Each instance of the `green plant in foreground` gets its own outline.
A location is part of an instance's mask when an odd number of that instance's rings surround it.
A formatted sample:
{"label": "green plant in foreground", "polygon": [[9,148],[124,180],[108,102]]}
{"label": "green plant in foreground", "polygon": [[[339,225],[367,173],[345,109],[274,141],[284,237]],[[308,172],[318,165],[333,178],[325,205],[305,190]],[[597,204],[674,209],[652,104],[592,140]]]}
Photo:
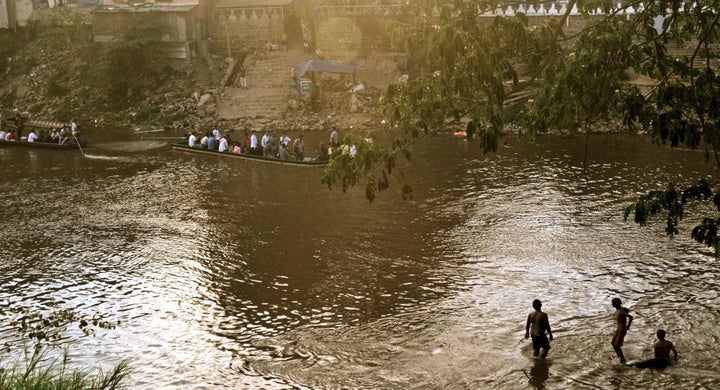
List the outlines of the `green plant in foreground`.
{"label": "green plant in foreground", "polygon": [[50,358],[46,356],[47,349],[43,348],[40,344],[36,344],[31,355],[26,357],[23,364],[18,360],[8,367],[0,356],[0,389],[15,389],[19,390],[28,389],[78,390],[83,389],[117,389],[122,381],[130,374],[129,362],[125,360],[121,361],[108,372],[103,372],[102,368],[78,369],[71,369],[68,365],[68,354],[67,350],[63,353],[62,357]]}

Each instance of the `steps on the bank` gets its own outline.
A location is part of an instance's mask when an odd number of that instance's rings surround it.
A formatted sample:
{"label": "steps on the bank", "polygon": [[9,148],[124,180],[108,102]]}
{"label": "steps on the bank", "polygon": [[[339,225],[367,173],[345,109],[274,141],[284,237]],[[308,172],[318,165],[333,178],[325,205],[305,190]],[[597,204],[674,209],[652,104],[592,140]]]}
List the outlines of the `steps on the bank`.
{"label": "steps on the bank", "polygon": [[288,97],[291,91],[290,85],[291,77],[291,66],[310,57],[301,49],[285,49],[277,51],[273,51],[258,55],[250,54],[244,62],[248,87],[247,89],[240,88],[240,80],[237,76],[231,85],[225,88],[222,96],[218,97],[218,118],[231,120],[245,118],[256,118],[279,119],[284,117],[287,107]]}

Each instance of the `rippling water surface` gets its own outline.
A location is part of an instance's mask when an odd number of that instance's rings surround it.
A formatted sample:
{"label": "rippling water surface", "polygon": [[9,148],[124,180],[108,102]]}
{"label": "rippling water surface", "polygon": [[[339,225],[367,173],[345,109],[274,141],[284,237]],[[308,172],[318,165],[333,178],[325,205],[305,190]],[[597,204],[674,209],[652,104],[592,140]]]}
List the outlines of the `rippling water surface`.
{"label": "rippling water surface", "polygon": [[[622,220],[628,196],[673,182],[686,183],[716,173],[699,152],[667,150],[637,136],[593,136],[587,175],[582,173],[582,140],[547,138],[534,141],[510,139],[496,154],[484,155],[478,144],[432,136],[414,144],[416,164],[402,169],[414,188],[414,200],[404,203],[393,190],[368,205],[362,190],[329,191],[320,184],[321,170],[274,166],[173,153],[163,142],[106,139],[101,135],[88,153],[0,149],[0,344],[8,356],[22,349],[17,320],[29,312],[72,311],[77,317],[100,320],[83,333],[74,321],[64,328],[52,345],[69,346],[72,363],[109,367],[124,358],[132,359],[131,389],[248,388],[478,389],[483,388],[720,388],[719,292],[720,265],[707,248],[690,242],[687,226],[674,241],[664,237],[662,220],[643,228]],[[619,366],[609,343],[613,331],[611,298],[619,296],[636,317],[623,349],[630,360],[650,356],[655,330],[662,327],[680,351],[681,361],[662,372]],[[530,342],[523,339],[525,319],[535,297],[542,299],[556,335],[548,361],[533,360]]]}

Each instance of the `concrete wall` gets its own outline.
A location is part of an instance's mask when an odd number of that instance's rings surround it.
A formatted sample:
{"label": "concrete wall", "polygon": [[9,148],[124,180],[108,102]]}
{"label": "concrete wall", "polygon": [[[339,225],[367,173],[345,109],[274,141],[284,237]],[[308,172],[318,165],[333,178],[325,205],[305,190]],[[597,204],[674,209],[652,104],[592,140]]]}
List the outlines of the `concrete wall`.
{"label": "concrete wall", "polygon": [[6,0],[9,1],[14,1],[15,11],[17,23],[18,27],[24,27],[29,25],[32,18],[33,10],[33,4],[32,0]]}
{"label": "concrete wall", "polygon": [[0,0],[0,29],[7,29],[11,28],[10,21],[8,13],[8,5],[9,7],[8,1],[13,1],[11,0]]}
{"label": "concrete wall", "polygon": [[254,50],[261,50],[267,43],[278,44],[283,43],[285,31],[284,26],[284,11],[282,7],[267,7],[263,8],[247,8],[214,10],[209,34],[213,39],[213,50],[224,53],[228,50],[228,42],[231,53],[237,53],[247,49]]}

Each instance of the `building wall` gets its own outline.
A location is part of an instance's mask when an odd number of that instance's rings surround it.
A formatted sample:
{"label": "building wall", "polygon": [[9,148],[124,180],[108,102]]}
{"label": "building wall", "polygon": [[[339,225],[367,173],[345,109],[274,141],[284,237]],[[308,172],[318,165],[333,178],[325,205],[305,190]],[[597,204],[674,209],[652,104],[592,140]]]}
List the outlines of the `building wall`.
{"label": "building wall", "polygon": [[228,40],[230,53],[238,53],[245,50],[260,50],[268,43],[277,44],[283,43],[285,31],[284,26],[284,10],[280,7],[267,7],[265,8],[225,9],[213,11],[212,22],[209,33],[215,45],[212,49],[221,52],[227,52]]}
{"label": "building wall", "polygon": [[8,5],[9,7],[8,1],[13,1],[11,0],[0,0],[0,29],[7,29],[11,27],[10,25],[10,21],[8,15]]}
{"label": "building wall", "polygon": [[33,4],[32,0],[6,0],[9,1],[14,1],[14,5],[15,9],[17,24],[20,27],[24,27],[28,26],[32,17],[33,11]]}

